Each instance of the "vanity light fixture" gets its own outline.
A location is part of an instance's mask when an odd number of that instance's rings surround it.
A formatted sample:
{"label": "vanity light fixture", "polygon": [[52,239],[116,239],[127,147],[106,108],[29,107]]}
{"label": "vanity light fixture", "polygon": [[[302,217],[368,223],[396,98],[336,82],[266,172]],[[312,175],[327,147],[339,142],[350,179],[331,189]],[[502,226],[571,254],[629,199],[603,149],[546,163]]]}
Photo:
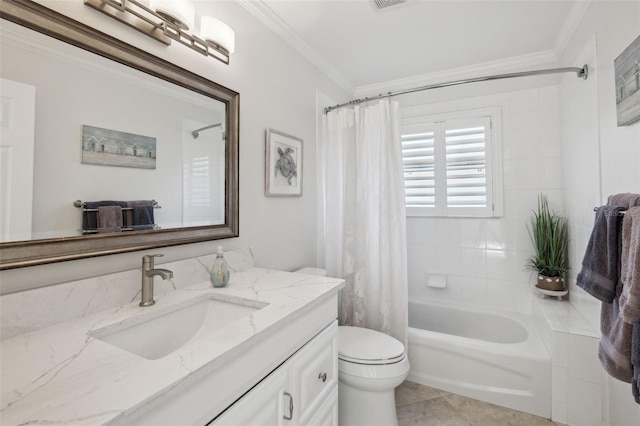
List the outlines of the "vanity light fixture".
{"label": "vanity light fixture", "polygon": [[170,22],[182,30],[187,31],[192,30],[195,26],[195,7],[190,1],[162,0],[149,0],[149,8],[154,11],[166,21]]}
{"label": "vanity light fixture", "polygon": [[235,34],[229,26],[218,20],[207,16],[201,19],[201,36],[193,35],[195,27],[195,8],[191,2],[184,0],[150,0],[148,6],[137,0],[84,0],[85,4],[145,34],[166,45],[170,45],[172,41],[176,41],[205,56],[210,56],[224,63],[229,65],[229,57],[235,48]]}
{"label": "vanity light fixture", "polygon": [[223,22],[215,18],[209,16],[205,16],[201,18],[200,36],[209,43],[216,45],[227,51],[231,54],[235,52],[235,33],[230,27]]}

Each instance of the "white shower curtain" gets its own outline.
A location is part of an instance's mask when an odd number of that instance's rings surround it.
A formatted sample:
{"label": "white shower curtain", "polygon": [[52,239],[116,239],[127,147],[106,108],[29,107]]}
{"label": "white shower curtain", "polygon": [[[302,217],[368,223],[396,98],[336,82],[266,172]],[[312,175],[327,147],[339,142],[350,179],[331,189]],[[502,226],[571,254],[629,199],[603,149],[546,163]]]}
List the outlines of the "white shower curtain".
{"label": "white shower curtain", "polygon": [[406,344],[407,338],[407,283],[405,202],[399,122],[398,102],[383,100],[372,106],[357,106],[335,110],[324,116],[319,151],[322,186],[322,213],[324,217],[324,245],[325,267],[329,276],[345,278],[346,286],[340,296],[339,319],[341,325],[352,325],[378,330],[394,337]]}

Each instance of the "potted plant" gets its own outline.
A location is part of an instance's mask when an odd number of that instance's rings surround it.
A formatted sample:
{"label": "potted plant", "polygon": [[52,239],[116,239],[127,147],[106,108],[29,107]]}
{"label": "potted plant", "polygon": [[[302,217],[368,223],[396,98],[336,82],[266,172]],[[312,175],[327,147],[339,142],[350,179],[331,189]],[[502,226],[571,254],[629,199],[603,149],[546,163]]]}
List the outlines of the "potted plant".
{"label": "potted plant", "polygon": [[555,291],[564,291],[564,275],[569,269],[567,258],[568,232],[568,226],[567,219],[550,210],[546,196],[541,194],[538,198],[538,210],[533,212],[528,228],[535,252],[528,260],[526,265],[527,269],[536,272],[538,276],[538,287],[544,290]]}

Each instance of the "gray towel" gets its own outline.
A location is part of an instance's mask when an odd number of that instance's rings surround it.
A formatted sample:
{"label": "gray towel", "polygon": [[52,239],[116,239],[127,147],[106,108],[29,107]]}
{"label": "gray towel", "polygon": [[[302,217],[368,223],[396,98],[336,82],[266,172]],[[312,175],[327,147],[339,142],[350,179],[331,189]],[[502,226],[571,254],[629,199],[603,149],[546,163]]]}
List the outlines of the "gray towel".
{"label": "gray towel", "polygon": [[602,335],[600,341],[598,355],[601,363],[605,370],[613,377],[619,380],[629,383],[632,381],[633,371],[631,360],[632,332],[633,326],[625,322],[621,319],[619,313],[620,310],[617,298],[611,303],[602,303],[601,310],[601,331]]}
{"label": "gray towel", "polygon": [[86,211],[89,210],[96,210],[102,206],[119,206],[123,208],[126,206],[124,201],[110,201],[88,201],[84,203],[83,218],[83,223],[82,228],[85,230],[95,230],[98,228],[97,221],[97,211]]}
{"label": "gray towel", "polygon": [[[621,227],[618,233],[622,238],[619,244],[621,257],[618,261],[618,266],[621,271],[616,285],[613,303],[602,303],[601,312],[601,328],[602,336],[600,341],[598,355],[601,363],[606,371],[612,376],[619,380],[631,383],[634,400],[640,404],[640,321],[633,325],[623,319],[623,311],[620,307],[621,297],[624,290],[623,275],[627,281],[631,272],[628,264],[623,267],[623,262],[628,262],[628,259],[622,259],[622,253],[624,248],[624,257],[628,258],[630,254],[629,245],[633,242],[625,240],[623,245],[622,239],[626,238]],[[615,207],[632,207],[640,202],[638,194],[624,193],[608,197],[609,205]],[[627,233],[634,228],[627,223]],[[621,224],[624,220],[619,220],[616,212],[616,221]],[[627,220],[628,210],[625,215],[625,221]],[[634,270],[640,272],[640,266]],[[638,250],[637,243],[635,249]]]}
{"label": "gray towel", "polygon": [[632,324],[640,320],[640,207],[633,207],[626,211],[623,222],[622,231],[621,270],[620,278],[622,285],[622,291],[620,297],[621,318],[627,323]]}
{"label": "gray towel", "polygon": [[632,339],[632,343],[631,358],[633,367],[632,390],[633,395],[636,402],[640,405],[640,321],[633,324]]}
{"label": "gray towel", "polygon": [[154,226],[155,225],[135,225],[131,226],[131,229],[134,231],[151,230],[155,229]]}
{"label": "gray towel", "polygon": [[154,214],[153,201],[149,200],[136,200],[132,201],[127,201],[126,206],[132,209],[126,213],[126,224],[131,227],[145,225],[152,225],[155,223]]}
{"label": "gray towel", "polygon": [[614,206],[629,207],[634,205],[638,200],[640,194],[628,193],[621,193],[619,194],[615,194],[608,197],[607,205]]}
{"label": "gray towel", "polygon": [[121,232],[123,224],[122,215],[122,208],[119,206],[98,206],[98,212],[97,217],[98,233],[102,233]]}
{"label": "gray towel", "polygon": [[582,288],[594,297],[606,303],[611,303],[616,295],[616,286],[618,281],[619,255],[619,239],[621,223],[618,219],[618,212],[625,209],[617,206],[602,206],[597,209],[595,221],[591,236],[587,246],[582,265],[582,269],[577,278],[577,285]]}

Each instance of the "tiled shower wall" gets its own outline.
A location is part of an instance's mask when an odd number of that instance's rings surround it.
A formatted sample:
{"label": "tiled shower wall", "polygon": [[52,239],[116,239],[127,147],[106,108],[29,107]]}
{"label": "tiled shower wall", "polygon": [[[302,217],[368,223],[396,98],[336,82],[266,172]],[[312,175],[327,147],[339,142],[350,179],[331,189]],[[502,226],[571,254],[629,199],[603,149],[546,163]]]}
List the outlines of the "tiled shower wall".
{"label": "tiled shower wall", "polygon": [[[565,211],[569,219],[571,236],[570,258],[574,265],[569,277],[571,304],[592,324],[592,328],[599,334],[600,303],[577,286],[575,280],[594,222],[593,207],[603,204],[609,195],[624,192],[640,192],[640,123],[617,127],[616,117],[614,60],[638,35],[640,16],[640,2],[591,2],[562,58],[565,63],[588,63],[590,68],[589,79],[580,83],[564,78],[559,85],[563,179],[563,195]],[[588,360],[596,361],[593,370],[601,373],[601,380],[594,374],[580,378],[586,382],[568,390],[568,395],[579,395],[592,403],[590,409],[596,409],[596,396],[601,395],[602,424],[610,426],[638,425],[640,417],[640,405],[636,404],[631,393],[631,385],[610,377],[599,365],[597,358],[597,344],[567,355],[568,366]],[[568,420],[571,425],[572,408],[569,403]],[[600,424],[594,422],[582,424]]]}
{"label": "tiled shower wall", "polygon": [[[531,273],[523,269],[532,248],[526,225],[537,204],[538,193],[546,194],[552,207],[559,211],[562,207],[561,188],[559,102],[557,85],[539,88],[436,104],[420,107],[419,112],[427,114],[470,110],[475,108],[499,106],[501,110],[504,189],[504,217],[483,219],[467,218],[433,218],[411,217],[407,222],[409,297],[415,299],[425,299],[524,312],[531,312]],[[447,288],[432,288],[426,286],[427,274],[446,274]]]}
{"label": "tiled shower wall", "polygon": [[[547,194],[552,208],[567,216],[566,205],[591,205],[598,200],[598,160],[590,157],[593,153],[594,118],[593,81],[586,82],[569,75],[561,86],[552,86],[469,99],[462,101],[430,105],[426,112],[458,111],[488,106],[500,106],[502,114],[502,137],[504,180],[504,217],[487,219],[457,218],[409,218],[407,224],[409,285],[409,297],[532,313],[532,303],[537,295],[533,285],[535,277],[523,268],[532,248],[526,225],[541,193]],[[603,416],[603,373],[597,358],[597,325],[584,319],[593,308],[593,304],[581,299],[581,290],[572,287],[571,298],[580,299],[580,313],[570,303],[547,299],[542,305],[548,326],[543,328],[552,363],[552,420],[572,426],[599,425]],[[574,283],[590,232],[593,219],[593,209],[580,207],[582,214],[571,218],[570,278]],[[576,113],[561,122],[560,91],[575,90],[582,94],[573,105]],[[442,289],[426,287],[427,274],[446,274],[448,286]],[[568,155],[575,159],[569,165],[561,158],[563,148],[572,152]],[[591,173],[578,173],[578,167],[590,167]],[[562,143],[562,137],[576,142]],[[580,121],[588,121],[590,125],[580,126]],[[573,138],[565,137],[571,131]],[[562,164],[569,168],[563,172]],[[573,189],[567,194],[567,186]],[[539,307],[534,305],[535,314]]]}

